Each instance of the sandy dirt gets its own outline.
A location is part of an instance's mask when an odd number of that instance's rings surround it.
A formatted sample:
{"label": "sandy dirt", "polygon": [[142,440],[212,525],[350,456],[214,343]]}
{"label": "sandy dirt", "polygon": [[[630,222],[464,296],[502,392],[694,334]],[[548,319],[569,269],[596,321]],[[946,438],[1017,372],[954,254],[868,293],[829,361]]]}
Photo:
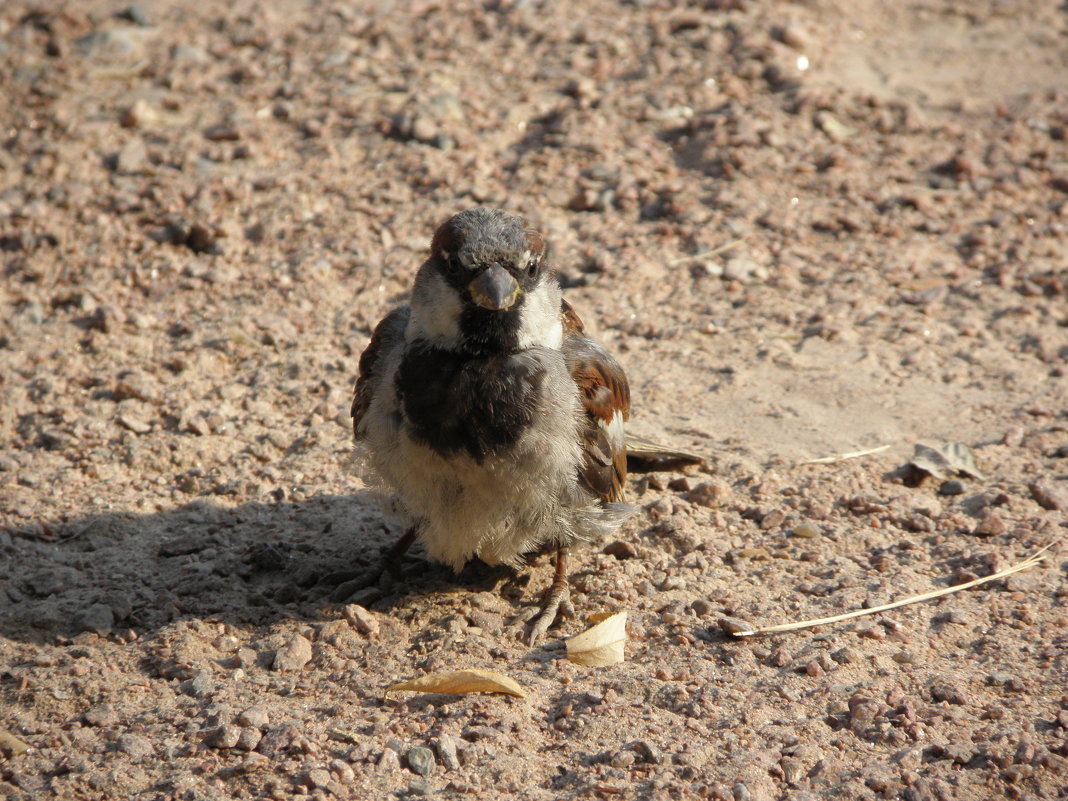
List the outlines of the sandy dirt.
{"label": "sandy dirt", "polygon": [[[7,799],[443,798],[902,799],[1068,799],[1068,548],[1068,286],[1068,11],[1054,0],[760,0],[425,3],[199,1],[7,0],[0,11],[0,784]],[[572,562],[578,620],[565,620],[545,646],[528,649],[514,620],[549,583],[545,557],[519,575],[472,569],[457,577],[412,553],[409,581],[366,612],[330,601],[342,574],[372,564],[401,530],[350,466],[349,395],[359,355],[376,320],[404,297],[436,224],[460,209],[484,203],[524,215],[550,238],[568,298],[631,376],[634,433],[706,455],[705,468],[632,476],[627,494],[639,511],[613,542],[594,544]],[[736,642],[717,625],[724,615],[767,624],[844,612],[990,574],[1054,541],[1040,567],[923,605],[806,631]],[[388,684],[432,671],[473,666],[511,675],[530,696],[382,695]],[[628,609],[627,661],[598,669],[567,663],[561,640],[585,628],[585,615]],[[969,444],[984,478],[904,480],[914,444]],[[807,460],[885,446],[868,457],[814,465]]]}

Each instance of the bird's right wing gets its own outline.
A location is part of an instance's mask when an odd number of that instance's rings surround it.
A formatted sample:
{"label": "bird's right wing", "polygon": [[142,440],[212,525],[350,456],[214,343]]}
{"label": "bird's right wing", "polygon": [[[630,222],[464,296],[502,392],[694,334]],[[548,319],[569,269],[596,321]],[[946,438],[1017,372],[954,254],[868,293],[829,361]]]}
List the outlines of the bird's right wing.
{"label": "bird's right wing", "polygon": [[355,384],[351,409],[354,435],[360,439],[360,423],[369,408],[378,379],[376,368],[382,355],[389,350],[402,338],[410,316],[410,307],[404,306],[393,310],[376,326],[369,343],[361,355],[359,362],[359,372]]}

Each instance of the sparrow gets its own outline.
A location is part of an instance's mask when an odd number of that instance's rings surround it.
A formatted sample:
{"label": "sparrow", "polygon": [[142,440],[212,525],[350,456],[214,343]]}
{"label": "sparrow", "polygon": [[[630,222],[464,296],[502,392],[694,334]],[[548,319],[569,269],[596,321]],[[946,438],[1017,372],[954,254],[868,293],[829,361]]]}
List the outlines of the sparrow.
{"label": "sparrow", "polygon": [[449,218],[433,234],[429,256],[416,273],[408,304],[395,309],[379,322],[360,359],[351,408],[354,435],[372,469],[400,503],[412,525],[388,553],[375,581],[387,571],[398,572],[401,557],[417,538],[431,558],[459,570],[471,559],[520,568],[531,553],[555,550],[555,575],[533,619],[528,642],[537,643],[561,613],[573,614],[566,565],[570,545],[596,540],[617,529],[633,511],[622,501],[628,461],[623,423],[629,418],[630,396],[626,373],[606,351],[587,336],[579,316],[562,297],[558,278],[547,262],[545,240],[520,218],[492,208],[471,208]]}

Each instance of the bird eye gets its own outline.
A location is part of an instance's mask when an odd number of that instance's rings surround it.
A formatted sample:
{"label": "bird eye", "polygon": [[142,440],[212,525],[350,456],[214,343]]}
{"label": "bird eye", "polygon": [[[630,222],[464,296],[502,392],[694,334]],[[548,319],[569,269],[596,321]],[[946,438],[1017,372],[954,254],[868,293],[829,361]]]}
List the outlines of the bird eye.
{"label": "bird eye", "polygon": [[461,270],[461,263],[459,259],[455,254],[445,253],[443,257],[446,271],[450,274],[453,275],[459,274]]}
{"label": "bird eye", "polygon": [[533,258],[527,263],[526,271],[528,276],[533,277],[537,274],[539,265],[539,261],[537,258]]}

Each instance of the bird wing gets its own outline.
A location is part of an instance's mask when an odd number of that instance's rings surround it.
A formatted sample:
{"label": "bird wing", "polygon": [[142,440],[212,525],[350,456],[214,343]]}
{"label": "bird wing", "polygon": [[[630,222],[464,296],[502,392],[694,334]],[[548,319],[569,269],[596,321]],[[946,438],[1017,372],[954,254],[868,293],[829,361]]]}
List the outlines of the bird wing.
{"label": "bird wing", "polygon": [[605,501],[621,501],[627,468],[626,445],[623,422],[629,418],[630,404],[629,384],[622,368],[606,351],[585,335],[583,323],[569,303],[563,300],[561,311],[564,334],[562,350],[572,378],[578,387],[587,422],[583,432],[584,460],[580,472],[581,481],[593,492]]}
{"label": "bird wing", "polygon": [[376,368],[382,355],[390,350],[395,343],[403,336],[410,314],[410,307],[405,306],[393,310],[378,323],[367,346],[362,353],[359,361],[358,376],[355,384],[351,409],[354,435],[360,439],[360,422],[367,412],[377,383]]}

